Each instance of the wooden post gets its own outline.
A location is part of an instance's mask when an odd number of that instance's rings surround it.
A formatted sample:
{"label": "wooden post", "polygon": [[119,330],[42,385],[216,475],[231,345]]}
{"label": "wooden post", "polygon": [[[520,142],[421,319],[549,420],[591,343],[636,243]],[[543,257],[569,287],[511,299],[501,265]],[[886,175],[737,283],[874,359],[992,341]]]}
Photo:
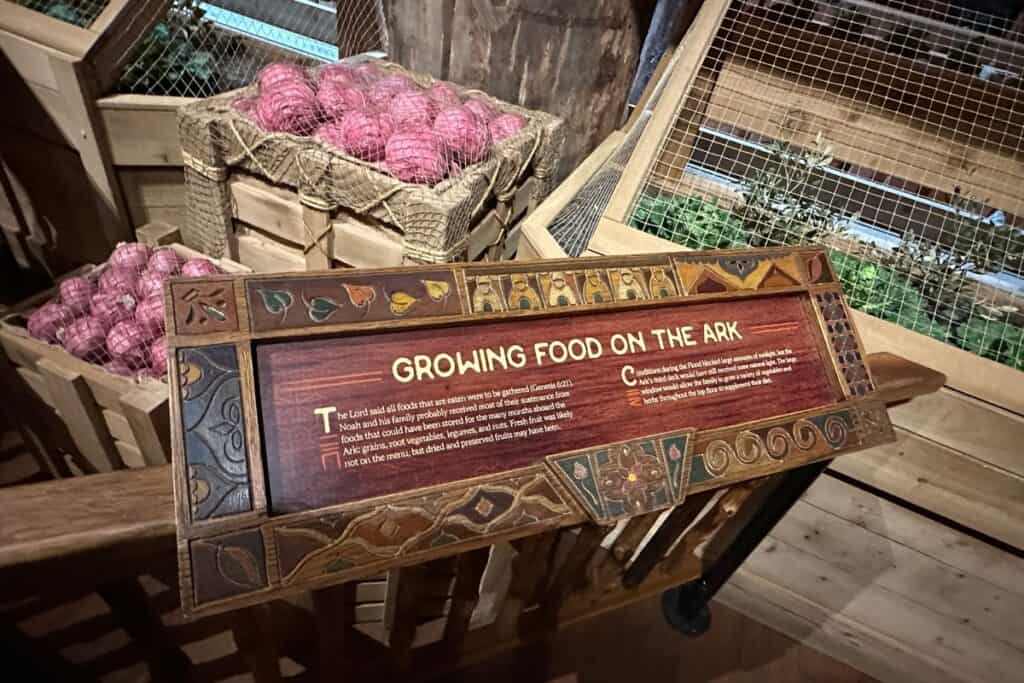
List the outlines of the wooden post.
{"label": "wooden post", "polygon": [[345,679],[342,670],[344,665],[346,636],[354,621],[356,583],[350,582],[337,586],[313,591],[312,595],[319,643],[319,680],[324,682]]}
{"label": "wooden post", "polygon": [[484,91],[503,100],[552,113],[565,119],[568,129],[560,169],[561,176],[572,170],[596,145],[621,124],[645,29],[636,3],[617,0],[565,0],[555,3],[544,0],[478,0],[473,2],[445,0],[424,3],[417,0],[390,0],[388,11],[392,59],[413,70]]}

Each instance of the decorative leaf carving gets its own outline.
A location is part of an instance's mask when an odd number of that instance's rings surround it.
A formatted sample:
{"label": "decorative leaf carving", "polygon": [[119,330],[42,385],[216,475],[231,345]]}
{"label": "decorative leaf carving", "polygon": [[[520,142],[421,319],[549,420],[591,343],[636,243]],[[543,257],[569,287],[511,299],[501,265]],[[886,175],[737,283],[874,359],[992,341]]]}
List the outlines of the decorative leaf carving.
{"label": "decorative leaf carving", "polygon": [[430,299],[435,302],[440,302],[446,300],[450,293],[450,286],[448,282],[433,280],[421,280]]}
{"label": "decorative leaf carving", "polygon": [[215,307],[210,305],[205,305],[204,309],[209,316],[217,320],[222,322],[226,320],[226,314],[221,310]]}
{"label": "decorative leaf carving", "polygon": [[259,294],[268,313],[275,315],[280,314],[283,321],[289,309],[294,303],[294,298],[292,294],[285,290],[266,289],[262,288],[256,290]]}
{"label": "decorative leaf carving", "polygon": [[331,298],[323,296],[318,296],[306,301],[308,315],[311,320],[318,323],[323,322],[330,318],[342,305]]}
{"label": "decorative leaf carving", "polygon": [[248,550],[235,546],[227,546],[223,545],[218,548],[216,559],[218,572],[227,580],[246,589],[253,590],[262,586],[260,566],[258,561]]}
{"label": "decorative leaf carving", "polygon": [[348,284],[342,284],[345,289],[352,304],[358,308],[363,309],[364,315],[376,298],[376,291],[372,286]]}
{"label": "decorative leaf carving", "polygon": [[399,291],[394,293],[389,296],[390,303],[389,308],[392,313],[397,316],[404,315],[414,304],[418,302],[418,299],[404,292]]}

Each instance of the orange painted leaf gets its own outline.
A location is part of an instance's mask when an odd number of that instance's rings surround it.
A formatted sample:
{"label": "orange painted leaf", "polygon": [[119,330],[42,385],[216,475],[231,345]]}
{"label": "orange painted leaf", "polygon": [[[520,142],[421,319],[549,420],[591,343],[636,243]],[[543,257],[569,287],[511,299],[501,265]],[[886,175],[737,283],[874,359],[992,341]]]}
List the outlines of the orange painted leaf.
{"label": "orange painted leaf", "polygon": [[364,285],[343,284],[344,287],[353,305],[360,308],[368,308],[376,298],[376,293],[373,287]]}

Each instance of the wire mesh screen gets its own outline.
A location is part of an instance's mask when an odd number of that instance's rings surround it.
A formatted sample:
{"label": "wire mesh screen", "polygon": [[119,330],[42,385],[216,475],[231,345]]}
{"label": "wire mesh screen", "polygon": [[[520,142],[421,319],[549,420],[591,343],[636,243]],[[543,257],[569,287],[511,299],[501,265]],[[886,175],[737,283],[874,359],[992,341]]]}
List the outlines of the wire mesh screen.
{"label": "wire mesh screen", "polygon": [[387,42],[381,0],[343,0],[339,3],[304,0],[212,0],[206,3],[195,0],[174,0],[163,18],[138,43],[117,87],[118,92],[139,94],[204,97],[240,87],[252,82],[263,67],[274,62],[287,62],[308,66],[376,50],[386,50]]}
{"label": "wire mesh screen", "polygon": [[631,127],[616,149],[593,175],[584,184],[575,195],[555,216],[548,228],[550,234],[569,256],[578,257],[585,252],[609,203],[614,191],[633,152],[649,121],[654,108],[660,100],[667,84],[671,68],[667,68],[653,85],[650,96]]}
{"label": "wire mesh screen", "polygon": [[823,243],[833,248],[833,259],[854,307],[1014,367],[1024,369],[1024,329],[1021,325],[1024,192],[1024,100],[1021,96],[1024,49],[1010,19],[935,3],[922,11],[907,3],[734,0],[667,132],[629,212],[634,226],[695,249]]}
{"label": "wire mesh screen", "polygon": [[89,27],[107,5],[108,0],[10,0],[17,4],[42,13],[70,24],[82,27]]}

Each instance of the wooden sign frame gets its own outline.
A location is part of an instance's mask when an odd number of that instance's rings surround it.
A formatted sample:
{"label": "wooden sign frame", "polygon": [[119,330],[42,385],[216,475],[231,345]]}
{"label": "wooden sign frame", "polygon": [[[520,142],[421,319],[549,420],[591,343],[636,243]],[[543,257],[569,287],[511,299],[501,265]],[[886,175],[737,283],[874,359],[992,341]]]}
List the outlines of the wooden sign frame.
{"label": "wooden sign frame", "polygon": [[[312,273],[221,276],[171,281],[165,289],[171,406],[173,467],[183,611],[189,614],[213,613],[370,575],[381,571],[589,520],[601,524],[679,504],[687,494],[762,476],[895,439],[883,404],[872,397],[874,386],[838,281],[822,248],[800,248],[678,253],[621,257],[444,265]],[[662,307],[763,298],[769,307],[775,298],[798,299],[833,401],[811,409],[705,430],[687,428],[565,453],[541,453],[526,467],[311,510],[273,514],[271,510],[256,380],[258,350],[276,340],[335,340],[384,331],[440,330],[512,320],[553,319],[570,324],[573,317],[616,312],[657,315]],[[626,468],[644,462],[644,490],[623,504],[622,477],[607,476],[610,470]],[[552,280],[572,286],[571,297],[550,297]]]}

